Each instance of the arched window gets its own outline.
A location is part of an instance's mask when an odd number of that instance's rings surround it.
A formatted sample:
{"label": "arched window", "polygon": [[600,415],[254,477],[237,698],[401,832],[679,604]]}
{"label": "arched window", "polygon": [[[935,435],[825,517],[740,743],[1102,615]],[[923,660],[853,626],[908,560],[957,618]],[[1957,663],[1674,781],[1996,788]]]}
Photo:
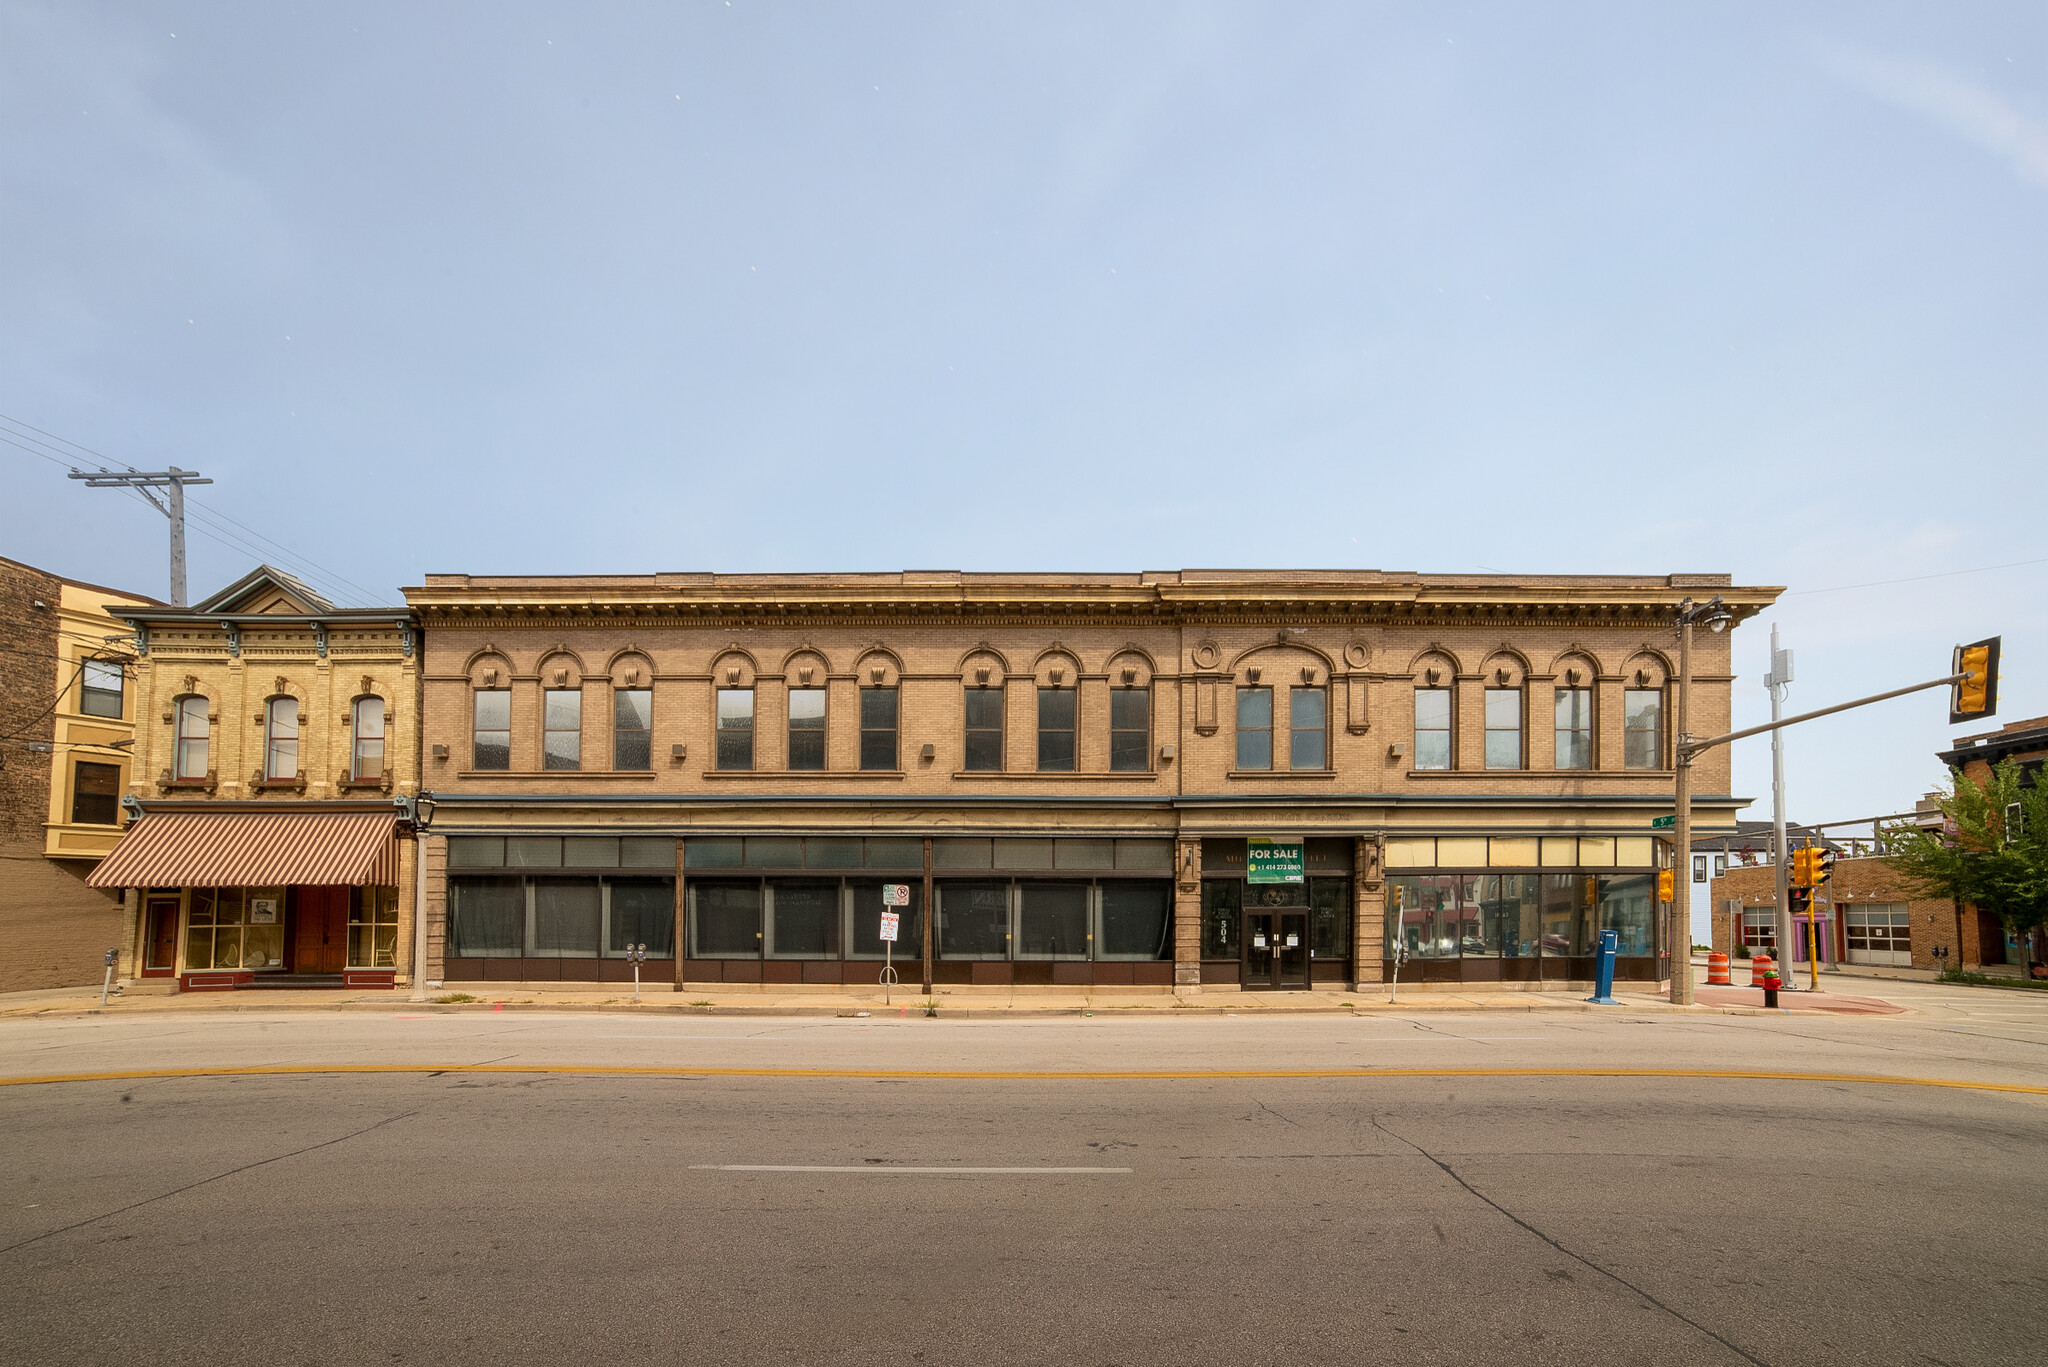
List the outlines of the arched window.
{"label": "arched window", "polygon": [[264,771],[266,781],[283,782],[297,779],[299,771],[299,706],[296,697],[281,696],[269,700],[266,710],[266,741]]}
{"label": "arched window", "polygon": [[210,727],[208,700],[203,696],[189,695],[176,700],[174,777],[179,780],[205,779],[209,771],[209,749]]}
{"label": "arched window", "polygon": [[385,704],[383,698],[371,696],[357,699],[353,711],[352,777],[358,781],[375,781],[384,777],[385,743]]}

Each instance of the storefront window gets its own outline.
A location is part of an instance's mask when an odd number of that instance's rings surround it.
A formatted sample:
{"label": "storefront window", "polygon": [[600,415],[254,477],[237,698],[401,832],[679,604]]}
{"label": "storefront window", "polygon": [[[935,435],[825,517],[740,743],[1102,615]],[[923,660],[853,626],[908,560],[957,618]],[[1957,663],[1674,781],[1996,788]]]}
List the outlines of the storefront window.
{"label": "storefront window", "polygon": [[622,955],[635,946],[644,946],[650,959],[671,959],[674,953],[675,899],[673,878],[650,877],[606,879],[608,919],[607,954],[614,956]]}
{"label": "storefront window", "polygon": [[601,887],[595,878],[538,878],[531,881],[533,906],[529,952],[535,958],[595,958],[598,954],[601,911]]}
{"label": "storefront window", "polygon": [[1351,958],[1351,880],[1341,878],[1314,878],[1309,880],[1310,924],[1310,947],[1314,958],[1326,960],[1347,959]]}
{"label": "storefront window", "polygon": [[938,888],[939,956],[947,959],[1000,960],[1009,958],[1009,919],[1010,885],[1006,882],[983,883],[945,883]]}
{"label": "storefront window", "polygon": [[1506,958],[1534,958],[1540,954],[1541,922],[1540,876],[1532,874],[1483,875],[1480,886],[1482,941]]}
{"label": "storefront window", "polygon": [[922,903],[922,885],[914,880],[899,884],[908,888],[910,905],[885,907],[882,900],[883,882],[853,882],[848,888],[849,926],[846,936],[846,957],[850,959],[881,959],[885,957],[885,947],[879,933],[882,912],[892,910],[899,914],[898,937],[894,945],[893,958],[921,958],[923,952]]}
{"label": "storefront window", "polygon": [[388,969],[396,967],[396,949],[398,930],[398,894],[396,888],[358,887],[350,890],[350,918],[348,940],[348,966],[354,968]]}
{"label": "storefront window", "polygon": [[526,899],[524,880],[515,876],[465,876],[449,878],[449,932],[450,952],[453,957],[522,957],[525,945]]}
{"label": "storefront window", "polygon": [[186,948],[186,972],[232,969],[269,970],[283,967],[285,890],[281,888],[192,889]]}
{"label": "storefront window", "polygon": [[1084,884],[1021,883],[1020,887],[1016,959],[1086,959],[1090,957],[1088,886]]}
{"label": "storefront window", "polygon": [[1599,929],[1617,931],[1617,955],[1624,957],[1648,957],[1656,952],[1655,877],[1652,873],[1599,878]]}
{"label": "storefront window", "polygon": [[1461,944],[1468,939],[1479,945],[1479,907],[1477,903],[1477,875],[1432,874],[1389,878],[1387,885],[1387,944],[1404,944],[1411,958],[1436,959],[1459,957]]}
{"label": "storefront window", "polygon": [[1239,959],[1240,946],[1244,882],[1236,878],[1210,878],[1202,882],[1201,956],[1206,959]]}
{"label": "storefront window", "polygon": [[1597,880],[1588,874],[1543,875],[1539,916],[1542,929],[1539,944],[1541,954],[1546,957],[1582,957],[1593,953],[1594,947],[1590,931],[1591,917],[1596,895]]}
{"label": "storefront window", "polygon": [[761,925],[762,891],[758,882],[750,881],[743,883],[692,883],[687,886],[691,912],[690,956],[701,958],[755,958],[761,953]]}
{"label": "storefront window", "polygon": [[1100,927],[1096,946],[1098,959],[1158,960],[1171,958],[1172,885],[1163,883],[1104,883],[1100,888]]}
{"label": "storefront window", "polygon": [[819,959],[833,957],[839,888],[838,882],[782,880],[769,880],[767,888],[767,957],[786,959]]}

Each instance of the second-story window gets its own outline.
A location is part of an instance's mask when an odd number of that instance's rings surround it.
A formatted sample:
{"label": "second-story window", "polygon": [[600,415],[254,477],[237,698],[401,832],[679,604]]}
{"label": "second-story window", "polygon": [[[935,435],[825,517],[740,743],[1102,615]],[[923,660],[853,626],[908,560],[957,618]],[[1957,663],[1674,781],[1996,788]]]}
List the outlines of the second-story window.
{"label": "second-story window", "polygon": [[1657,689],[1628,689],[1624,695],[1625,734],[1624,739],[1624,767],[1632,769],[1655,769],[1661,767],[1663,753],[1662,740],[1662,691]]}
{"label": "second-story window", "polygon": [[1444,688],[1417,688],[1415,692],[1415,714],[1414,767],[1418,769],[1447,770],[1452,767],[1452,719],[1451,690]]}
{"label": "second-story window", "polygon": [[364,697],[356,700],[353,711],[352,777],[359,781],[373,781],[383,779],[385,762],[385,701],[380,697]]}
{"label": "second-story window", "polygon": [[871,687],[860,690],[860,767],[864,770],[892,771],[898,768],[898,691],[892,687]]}
{"label": "second-story window", "polygon": [[1273,765],[1272,729],[1273,725],[1273,695],[1271,687],[1265,686],[1239,687],[1237,694],[1236,727],[1236,769],[1241,770],[1270,770]]}
{"label": "second-story window", "polygon": [[277,782],[296,780],[299,772],[299,705],[297,699],[290,697],[275,697],[266,706],[266,738],[264,772],[266,780]]}
{"label": "second-story window", "polygon": [[1111,692],[1110,723],[1110,766],[1113,771],[1142,772],[1150,768],[1150,689],[1134,688],[1117,688]]}
{"label": "second-story window", "polygon": [[822,770],[826,768],[826,690],[822,688],[795,688],[789,690],[787,769],[793,770]]}
{"label": "second-story window", "polygon": [[651,768],[651,689],[618,688],[614,690],[614,770],[646,770]]}
{"label": "second-story window", "polygon": [[1038,770],[1059,772],[1074,771],[1076,762],[1077,689],[1046,687],[1038,689]]}
{"label": "second-story window", "polygon": [[119,825],[120,770],[118,766],[79,760],[75,765],[71,821],[76,824]]}
{"label": "second-story window", "polygon": [[1000,771],[1003,767],[1003,712],[1005,691],[1001,689],[969,688],[964,694],[965,769],[971,771]]}
{"label": "second-story window", "polygon": [[511,757],[510,692],[504,689],[478,689],[473,696],[473,744],[472,767],[476,770],[509,770]]}
{"label": "second-story window", "polygon": [[1489,769],[1518,769],[1522,767],[1522,694],[1518,688],[1487,688],[1485,692],[1485,767]]}
{"label": "second-story window", "polygon": [[548,689],[543,693],[543,768],[549,770],[576,770],[580,768],[581,712],[582,693],[580,689]]}
{"label": "second-story window", "polygon": [[1593,767],[1593,745],[1592,690],[1588,688],[1560,687],[1555,692],[1556,769],[1589,769]]}
{"label": "second-story window", "polygon": [[1327,695],[1324,688],[1297,686],[1290,689],[1290,768],[1296,770],[1321,770],[1328,767],[1327,746]]}
{"label": "second-story window", "polygon": [[82,714],[117,719],[123,715],[124,667],[117,662],[98,660],[82,661],[79,710]]}
{"label": "second-story window", "polygon": [[752,689],[718,689],[716,699],[716,744],[715,767],[720,770],[752,770],[754,763],[754,695]]}
{"label": "second-story window", "polygon": [[190,694],[178,700],[176,707],[174,778],[181,780],[205,779],[209,770],[210,723],[207,698]]}

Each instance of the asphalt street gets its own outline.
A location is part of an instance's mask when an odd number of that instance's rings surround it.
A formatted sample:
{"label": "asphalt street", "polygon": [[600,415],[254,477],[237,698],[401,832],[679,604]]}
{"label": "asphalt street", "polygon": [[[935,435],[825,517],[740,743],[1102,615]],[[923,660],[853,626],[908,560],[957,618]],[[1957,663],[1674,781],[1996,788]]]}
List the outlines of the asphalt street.
{"label": "asphalt street", "polygon": [[[534,1014],[73,1017],[0,1021],[0,1078],[207,1068],[209,1076],[136,1076],[1,1086],[0,1310],[15,1360],[66,1362],[445,1362],[1035,1363],[1336,1362],[2003,1363],[2039,1360],[2048,1114],[2048,1008],[2021,994],[1962,993],[1894,1018],[1490,1014],[1364,1019],[779,1020]],[[405,1073],[231,1072],[350,1064],[429,1068]],[[644,1073],[461,1071],[474,1067],[659,1069]],[[1566,1076],[1570,1068],[1672,1070],[1676,1076]]]}

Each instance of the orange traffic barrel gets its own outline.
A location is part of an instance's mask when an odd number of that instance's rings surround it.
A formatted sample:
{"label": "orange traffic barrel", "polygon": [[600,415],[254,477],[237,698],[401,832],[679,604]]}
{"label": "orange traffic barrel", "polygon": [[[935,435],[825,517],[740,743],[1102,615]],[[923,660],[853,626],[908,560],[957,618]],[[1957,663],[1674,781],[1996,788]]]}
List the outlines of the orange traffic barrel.
{"label": "orange traffic barrel", "polygon": [[1752,974],[1749,986],[1760,988],[1764,986],[1764,970],[1774,967],[1774,961],[1771,955],[1767,953],[1759,953],[1751,959],[1751,968]]}
{"label": "orange traffic barrel", "polygon": [[1708,985],[1732,985],[1729,956],[1719,951],[1712,951],[1708,957]]}

